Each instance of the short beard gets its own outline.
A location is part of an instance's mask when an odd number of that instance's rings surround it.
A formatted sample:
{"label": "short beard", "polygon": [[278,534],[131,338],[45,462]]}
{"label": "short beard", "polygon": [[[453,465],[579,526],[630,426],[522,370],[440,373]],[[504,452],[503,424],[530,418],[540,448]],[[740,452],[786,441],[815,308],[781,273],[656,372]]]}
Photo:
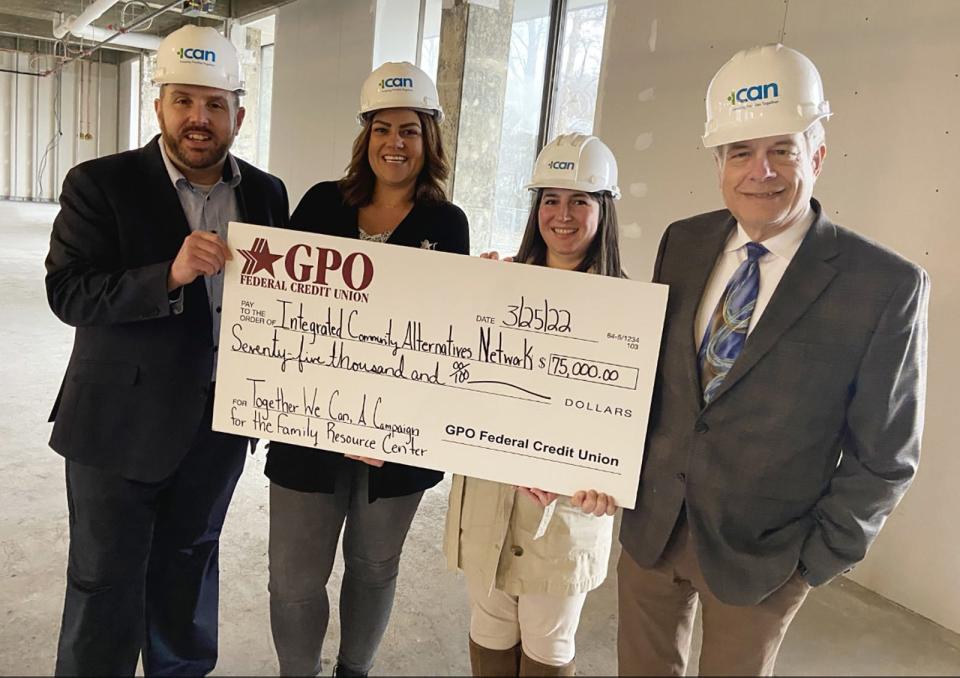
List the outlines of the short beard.
{"label": "short beard", "polygon": [[180,147],[180,141],[171,134],[164,128],[161,133],[166,149],[181,165],[194,170],[202,170],[212,168],[224,161],[232,143],[232,138],[217,145],[208,151],[198,156],[194,154],[187,155]]}

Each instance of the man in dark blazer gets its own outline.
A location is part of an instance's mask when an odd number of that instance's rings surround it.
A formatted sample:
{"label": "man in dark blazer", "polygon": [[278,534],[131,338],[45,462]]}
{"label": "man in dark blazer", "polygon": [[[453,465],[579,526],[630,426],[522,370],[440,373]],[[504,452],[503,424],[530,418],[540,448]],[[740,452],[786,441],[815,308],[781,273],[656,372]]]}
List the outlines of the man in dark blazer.
{"label": "man in dark blazer", "polygon": [[227,507],[243,466],[247,439],[211,431],[223,264],[230,255],[224,240],[230,219],[285,227],[289,204],[283,182],[228,154],[243,117],[239,63],[232,44],[212,29],[188,26],[166,37],[158,55],[156,80],[162,85],[156,107],[162,134],[140,149],[86,162],[72,169],[66,177],[46,263],[49,305],[60,319],[76,328],[74,347],[53,412],[52,448],[65,457],[70,539],[67,586],[56,666],[57,675],[133,675],[141,651],[146,675],[204,675],[214,668],[217,657],[218,542]]}
{"label": "man in dark blazer", "polygon": [[702,607],[703,637],[699,668],[704,675],[770,675],[785,632],[811,587],[822,585],[858,563],[911,482],[918,463],[924,404],[928,278],[922,269],[883,247],[831,222],[811,193],[826,153],[822,120],[830,114],[817,69],[806,57],[779,44],[741,51],[717,73],[708,91],[705,145],[715,150],[726,209],[675,222],[664,232],[653,279],[670,287],[667,316],[636,508],[624,513],[620,538],[624,549],[619,564],[619,655],[621,675],[684,675],[698,598]]}

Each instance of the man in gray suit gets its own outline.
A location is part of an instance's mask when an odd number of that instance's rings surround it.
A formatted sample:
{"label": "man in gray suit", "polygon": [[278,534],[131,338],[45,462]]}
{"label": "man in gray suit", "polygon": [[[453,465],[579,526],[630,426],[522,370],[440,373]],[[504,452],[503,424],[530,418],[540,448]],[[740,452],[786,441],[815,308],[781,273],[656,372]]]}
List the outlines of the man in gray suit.
{"label": "man in gray suit", "polygon": [[822,120],[831,114],[816,67],[805,56],[779,44],[741,51],[717,73],[708,90],[705,146],[715,149],[725,209],[674,223],[664,232],[653,279],[670,286],[666,323],[636,509],[624,513],[620,538],[624,549],[619,564],[619,655],[621,675],[682,675],[686,668],[697,599],[703,608],[703,640],[699,666],[703,674],[770,675],[786,629],[812,586],[820,586],[858,563],[911,482],[918,463],[924,404],[928,278],[921,268],[879,245],[832,223],[812,195],[826,152]]}

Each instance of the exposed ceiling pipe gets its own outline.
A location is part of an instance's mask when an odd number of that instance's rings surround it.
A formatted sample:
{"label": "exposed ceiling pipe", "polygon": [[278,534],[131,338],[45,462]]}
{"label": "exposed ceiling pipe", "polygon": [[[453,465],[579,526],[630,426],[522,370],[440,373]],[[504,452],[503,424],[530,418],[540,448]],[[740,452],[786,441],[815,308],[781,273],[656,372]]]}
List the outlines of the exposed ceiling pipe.
{"label": "exposed ceiling pipe", "polygon": [[[119,35],[110,42],[140,49],[155,51],[159,49],[161,38],[155,35],[144,33],[127,32]],[[80,31],[74,28],[70,32],[73,36],[96,42],[104,41],[117,32],[94,26],[88,26]]]}
{"label": "exposed ceiling pipe", "polygon": [[84,29],[94,21],[98,19],[109,9],[116,4],[118,0],[96,0],[84,9],[79,16],[71,16],[64,20],[61,24],[54,27],[53,32],[56,37],[61,39],[65,37],[68,32],[75,33]]}
{"label": "exposed ceiling pipe", "polygon": [[124,29],[110,35],[105,39],[86,49],[68,59],[61,62],[53,68],[43,72],[42,75],[44,77],[61,70],[68,64],[80,59],[85,58],[103,47],[108,43],[115,42],[118,38],[125,37],[129,32],[150,21],[157,16],[181,4],[183,0],[173,0],[162,7],[142,18],[137,20],[132,24]]}
{"label": "exposed ceiling pipe", "polygon": [[119,0],[96,0],[77,16],[70,16],[53,29],[54,36],[61,39],[70,34],[79,38],[97,42],[109,41],[115,44],[136,48],[156,51],[162,39],[154,35],[134,33],[123,30],[116,32],[90,25],[116,4]]}
{"label": "exposed ceiling pipe", "polygon": [[[48,36],[0,30],[0,37],[20,38],[43,42],[56,43],[61,41],[51,35]],[[112,50],[130,53],[140,53],[141,50],[132,47],[113,45]]]}

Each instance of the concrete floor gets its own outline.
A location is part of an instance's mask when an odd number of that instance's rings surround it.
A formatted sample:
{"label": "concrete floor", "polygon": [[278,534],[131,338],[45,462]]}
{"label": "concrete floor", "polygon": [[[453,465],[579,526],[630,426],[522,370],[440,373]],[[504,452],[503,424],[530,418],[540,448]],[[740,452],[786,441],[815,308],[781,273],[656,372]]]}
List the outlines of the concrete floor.
{"label": "concrete floor", "polygon": [[[71,347],[72,333],[48,312],[43,287],[43,261],[56,206],[0,202],[0,241],[2,245],[0,351],[3,357],[3,386],[0,397],[0,675],[40,675],[52,672],[64,586],[67,529],[62,460],[45,445],[50,431],[46,420]],[[797,617],[781,651],[778,673],[788,675],[960,675],[960,637],[844,578],[813,592]],[[466,647],[468,612],[460,575],[444,571],[440,548],[448,483],[428,491],[407,540],[394,613],[374,670],[385,675],[464,675],[469,669]],[[222,539],[220,659],[216,675],[272,675],[277,671],[270,637],[266,588],[267,482],[262,474],[263,454],[251,458],[235,494]],[[578,666],[580,675],[615,674],[616,600],[614,575],[587,599],[578,637]],[[336,655],[338,624],[332,623],[324,654],[328,661]],[[329,586],[337,591],[343,563],[339,562]]]}

